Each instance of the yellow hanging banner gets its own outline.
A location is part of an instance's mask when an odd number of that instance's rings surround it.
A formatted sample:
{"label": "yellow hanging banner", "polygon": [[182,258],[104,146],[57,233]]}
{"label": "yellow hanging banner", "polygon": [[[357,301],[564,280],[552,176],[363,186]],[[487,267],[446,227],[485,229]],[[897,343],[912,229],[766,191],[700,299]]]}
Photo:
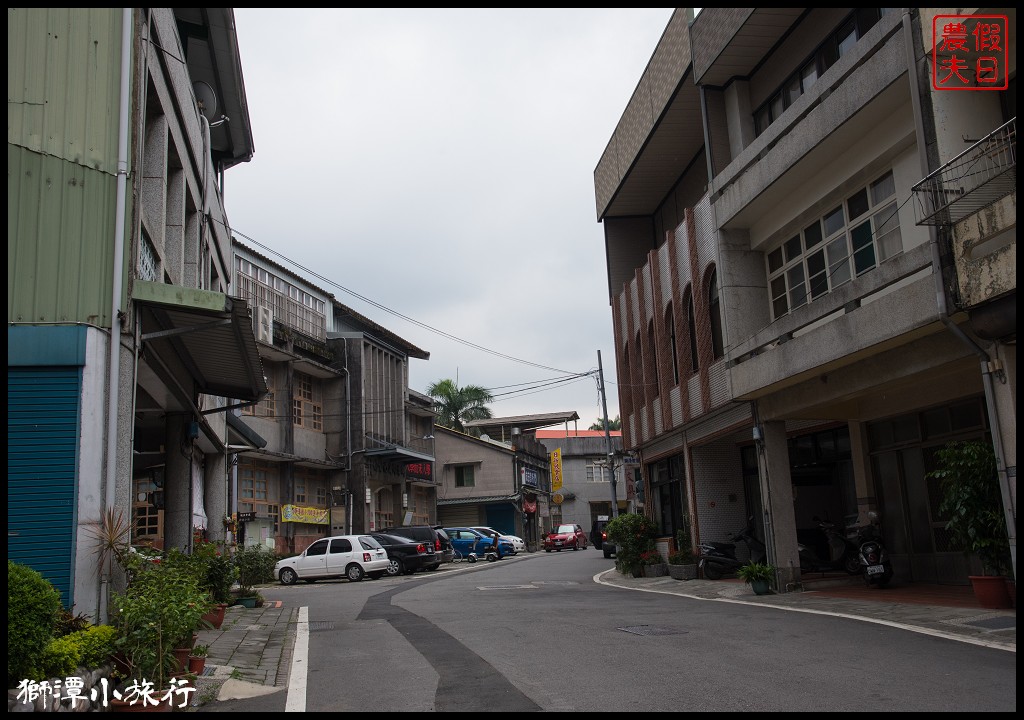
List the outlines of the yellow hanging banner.
{"label": "yellow hanging banner", "polygon": [[562,464],[561,449],[559,448],[550,453],[550,465],[551,487],[552,493],[561,489],[563,483],[562,472]]}

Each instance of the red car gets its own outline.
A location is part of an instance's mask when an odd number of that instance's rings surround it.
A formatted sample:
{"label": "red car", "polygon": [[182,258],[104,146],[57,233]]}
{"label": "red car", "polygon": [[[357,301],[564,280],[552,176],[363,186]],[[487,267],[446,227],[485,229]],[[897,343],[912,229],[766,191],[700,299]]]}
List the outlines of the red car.
{"label": "red car", "polygon": [[546,552],[559,551],[570,548],[574,550],[584,549],[588,548],[588,537],[579,524],[560,524],[543,538],[543,547]]}

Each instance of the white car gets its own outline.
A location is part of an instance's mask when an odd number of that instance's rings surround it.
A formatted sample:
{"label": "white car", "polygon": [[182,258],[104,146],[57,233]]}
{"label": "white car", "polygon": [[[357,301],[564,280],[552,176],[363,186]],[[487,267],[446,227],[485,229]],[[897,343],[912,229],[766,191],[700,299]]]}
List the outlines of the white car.
{"label": "white car", "polygon": [[501,540],[511,543],[513,548],[513,554],[526,551],[526,545],[523,539],[516,536],[504,534],[492,528],[485,526],[474,526],[470,528],[477,531],[489,537],[493,537],[495,533],[499,534]]}
{"label": "white car", "polygon": [[301,579],[307,582],[334,577],[344,577],[353,582],[361,581],[365,575],[375,579],[382,577],[387,571],[389,561],[386,550],[370,535],[345,535],[319,539],[312,544],[300,555],[280,560],[275,565],[275,575],[283,585],[292,585]]}

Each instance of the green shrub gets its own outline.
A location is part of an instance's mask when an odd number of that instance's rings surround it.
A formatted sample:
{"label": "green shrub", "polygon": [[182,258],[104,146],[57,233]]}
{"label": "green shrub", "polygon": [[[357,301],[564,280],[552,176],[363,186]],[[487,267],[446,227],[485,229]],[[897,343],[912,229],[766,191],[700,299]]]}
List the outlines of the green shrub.
{"label": "green shrub", "polygon": [[59,592],[38,571],[8,560],[8,687],[13,687],[20,679],[42,679],[40,672],[40,660],[45,648],[53,636],[58,617],[62,607]]}
{"label": "green shrub", "polygon": [[115,651],[116,631],[114,627],[107,625],[100,625],[89,628],[81,633],[80,639],[82,652],[81,665],[91,669],[96,668],[108,662]]}
{"label": "green shrub", "polygon": [[640,569],[643,563],[641,556],[644,552],[654,549],[654,542],[657,532],[657,526],[655,522],[643,515],[635,513],[626,513],[612,519],[606,527],[608,540],[616,545],[617,565],[627,574]]}
{"label": "green shrub", "polygon": [[62,678],[72,674],[80,667],[95,669],[109,661],[115,649],[116,630],[112,626],[101,625],[74,632],[51,640],[43,652],[40,664],[40,673],[43,678]]}
{"label": "green shrub", "polygon": [[234,564],[238,571],[238,580],[241,587],[250,594],[255,585],[274,581],[274,568],[277,561],[275,554],[261,545],[254,545],[238,549],[234,557]]}

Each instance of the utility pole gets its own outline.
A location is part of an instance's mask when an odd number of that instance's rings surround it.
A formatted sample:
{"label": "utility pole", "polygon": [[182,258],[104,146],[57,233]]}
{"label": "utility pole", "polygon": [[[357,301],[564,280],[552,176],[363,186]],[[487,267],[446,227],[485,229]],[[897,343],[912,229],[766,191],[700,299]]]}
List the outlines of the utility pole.
{"label": "utility pole", "polygon": [[605,390],[604,376],[600,350],[598,350],[599,376],[599,389],[601,397],[606,446],[607,464],[610,474],[612,517],[614,518],[618,516],[618,506],[616,488],[616,480],[614,460],[614,454],[612,448]]}

